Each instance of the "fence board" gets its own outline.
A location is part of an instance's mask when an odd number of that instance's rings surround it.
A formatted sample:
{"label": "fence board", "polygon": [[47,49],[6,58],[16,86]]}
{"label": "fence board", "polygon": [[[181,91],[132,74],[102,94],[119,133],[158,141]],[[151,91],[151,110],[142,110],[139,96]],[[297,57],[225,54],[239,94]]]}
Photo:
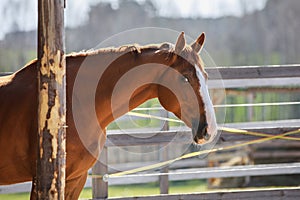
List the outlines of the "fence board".
{"label": "fence board", "polygon": [[220,75],[223,80],[228,79],[254,79],[275,78],[300,77],[300,66],[298,65],[269,65],[267,66],[247,66],[225,67],[221,67],[207,68],[206,70],[211,80],[212,79],[220,79]]}
{"label": "fence board", "polygon": [[[250,166],[245,166],[219,167],[205,168],[195,169],[175,170],[171,171],[178,174],[169,175],[170,181],[186,180],[199,179],[212,178],[231,177],[254,176],[262,175],[261,176],[285,174],[300,174],[300,163],[285,163],[281,164],[267,164]],[[132,176],[113,178],[109,179],[108,185],[112,185],[137,184],[155,182],[159,180],[158,176],[152,176],[146,175],[144,176]],[[17,184],[10,186],[0,186],[0,193],[6,193],[19,192],[30,191],[31,182],[27,182],[29,183]],[[182,172],[191,173],[183,175]],[[88,180],[88,185],[90,188],[90,181]]]}
{"label": "fence board", "polygon": [[[292,77],[290,78],[275,78],[255,79],[231,79],[213,80],[209,79],[208,81],[208,85],[209,89],[215,89],[224,88],[228,89],[243,88],[255,88],[256,91],[257,89],[258,88],[264,88],[264,89],[269,91],[276,90],[278,87],[286,87],[283,89],[287,92],[290,87],[300,86],[300,81],[299,77]],[[271,88],[269,87],[274,87],[276,86],[277,88]]]}
{"label": "fence board", "polygon": [[229,200],[236,199],[253,200],[251,199],[260,200],[275,200],[280,199],[291,200],[300,199],[300,188],[281,188],[277,189],[264,189],[256,190],[258,189],[246,190],[235,190],[216,192],[209,192],[189,194],[183,194],[163,195],[159,195],[143,197],[139,197],[117,198],[109,198],[115,200],[166,200],[164,199],[173,200],[192,200],[196,199],[215,200]]}
{"label": "fence board", "polygon": [[[150,132],[129,133],[127,134],[108,131],[107,135],[107,139],[106,146],[129,146],[152,145],[170,143],[170,141],[177,143],[185,143],[187,144],[192,142],[192,135],[190,129],[186,129],[179,131],[175,130],[167,131],[162,132],[158,131],[156,133]],[[257,122],[251,123],[245,123],[225,124],[224,127],[231,127],[235,128],[239,127],[244,130],[266,133],[273,135],[279,134],[290,131],[300,128],[300,120],[293,120],[289,121],[284,120],[284,121]],[[234,134],[224,131],[222,131],[221,135],[223,140],[232,142],[237,141],[242,141],[261,138],[260,137],[242,134]],[[300,137],[300,134],[296,134],[292,137]]]}
{"label": "fence board", "polygon": [[[169,181],[201,179],[214,178],[234,177],[255,176],[260,176],[296,174],[300,174],[300,163],[281,163],[279,164],[269,164],[247,165],[236,166],[216,167],[212,167],[196,169],[187,169],[173,170],[171,174],[169,174]],[[153,180],[153,177],[158,177],[158,174],[154,173],[153,174],[149,173],[150,174],[137,174],[117,177],[113,177],[109,179],[109,184],[121,184],[120,182],[127,183],[134,179],[134,183],[139,183],[139,180],[144,182],[147,178],[151,182],[150,180]]]}
{"label": "fence board", "polygon": [[[300,65],[268,65],[264,66],[246,66],[224,67],[216,67],[206,68],[206,70],[211,80],[212,79],[220,79],[220,74],[223,80],[224,79],[254,79],[275,78],[283,78],[296,77],[300,77]],[[0,72],[0,76],[8,75],[12,73],[10,72]]]}

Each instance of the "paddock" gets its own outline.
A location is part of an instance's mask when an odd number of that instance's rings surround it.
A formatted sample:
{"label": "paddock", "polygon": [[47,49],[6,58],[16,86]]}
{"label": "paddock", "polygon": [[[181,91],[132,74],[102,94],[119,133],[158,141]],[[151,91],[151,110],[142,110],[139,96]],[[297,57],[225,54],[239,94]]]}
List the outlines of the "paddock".
{"label": "paddock", "polygon": [[[300,119],[285,120],[264,122],[254,122],[227,124],[223,126],[258,133],[265,133],[272,139],[243,146],[249,149],[248,155],[259,158],[274,157],[275,159],[279,157],[289,157],[296,162],[260,164],[254,164],[225,166],[209,166],[210,156],[201,160],[193,158],[185,160],[180,160],[169,166],[160,167],[160,171],[148,172],[142,174],[136,173],[108,178],[108,182],[103,182],[101,178],[92,175],[102,175],[115,173],[114,168],[122,168],[122,170],[128,170],[151,164],[155,162],[133,163],[124,163],[117,166],[104,166],[100,164],[96,164],[92,171],[91,176],[87,182],[87,186],[93,187],[93,199],[104,199],[108,194],[108,185],[113,185],[125,183],[130,184],[136,184],[152,182],[159,182],[161,195],[142,197],[110,198],[108,199],[254,199],[296,199],[300,197],[300,187],[266,188],[259,189],[248,188],[240,190],[226,190],[206,192],[194,194],[168,194],[168,182],[175,180],[206,179],[216,178],[266,176],[277,175],[300,174],[300,155],[299,144],[300,136],[299,132],[288,137],[297,138],[293,141],[287,140],[281,140],[286,136],[281,134],[300,129]],[[226,106],[244,106],[251,110],[255,106],[266,106],[270,105],[274,106],[295,105],[300,104],[299,102],[281,102],[268,104],[268,102],[264,102],[258,105],[251,103],[253,93],[260,91],[275,91],[283,94],[290,93],[298,93],[300,88],[300,65],[285,65],[283,66],[258,66],[206,68],[210,78],[209,85],[211,89],[217,88],[221,86],[217,73],[219,71],[221,75],[227,94],[234,93],[243,94],[250,97],[248,104],[236,105],[223,105]],[[108,132],[108,139],[101,159],[109,160],[109,148],[117,146],[124,147],[128,146],[163,145],[174,139],[176,143],[180,144],[191,140],[191,135],[190,130],[169,130],[165,129],[165,131],[159,131],[143,133],[136,131],[135,136],[141,135],[144,137],[133,137],[131,135],[120,132]],[[240,143],[246,143],[250,141],[259,140],[267,135],[252,134],[240,134],[220,129],[223,142],[218,143],[215,148]],[[0,193],[18,192],[16,185],[10,186],[0,186]],[[158,156],[161,161],[169,160],[168,156],[165,152],[160,151]],[[230,152],[222,155],[223,158],[227,156],[229,160],[242,155],[237,155],[234,153]],[[259,146],[262,147],[266,146],[276,148],[276,149],[255,151]],[[283,151],[279,148],[284,146],[292,149],[288,151]],[[214,156],[215,161],[221,158]]]}

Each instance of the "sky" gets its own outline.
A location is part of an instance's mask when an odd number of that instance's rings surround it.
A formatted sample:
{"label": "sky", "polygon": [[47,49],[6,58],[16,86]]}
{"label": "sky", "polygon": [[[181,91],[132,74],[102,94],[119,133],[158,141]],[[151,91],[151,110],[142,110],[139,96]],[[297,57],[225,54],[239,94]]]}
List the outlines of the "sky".
{"label": "sky", "polygon": [[[166,17],[185,17],[194,18],[198,17],[213,18],[217,18],[225,15],[240,16],[245,12],[250,13],[254,11],[263,9],[266,3],[266,0],[152,0],[157,9],[158,15]],[[36,29],[37,23],[37,0],[1,0],[0,9],[0,39],[4,38],[5,34],[13,30],[27,31]],[[75,27],[83,23],[88,20],[88,13],[92,5],[101,2],[107,2],[111,3],[113,8],[118,8],[118,0],[67,0],[67,8],[65,11],[66,15],[65,20],[65,24],[70,27]],[[142,3],[146,0],[135,0]]]}

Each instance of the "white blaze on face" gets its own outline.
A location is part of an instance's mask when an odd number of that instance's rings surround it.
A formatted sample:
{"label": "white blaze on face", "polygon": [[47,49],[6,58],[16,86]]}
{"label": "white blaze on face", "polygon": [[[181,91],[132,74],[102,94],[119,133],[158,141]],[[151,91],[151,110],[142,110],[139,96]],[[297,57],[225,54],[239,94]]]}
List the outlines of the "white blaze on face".
{"label": "white blaze on face", "polygon": [[209,95],[208,88],[206,84],[206,81],[200,69],[197,65],[195,65],[196,73],[197,76],[199,80],[200,88],[200,96],[202,97],[202,101],[203,101],[206,118],[208,126],[207,131],[210,136],[210,140],[206,142],[212,142],[215,138],[217,135],[217,124],[214,110],[212,102]]}

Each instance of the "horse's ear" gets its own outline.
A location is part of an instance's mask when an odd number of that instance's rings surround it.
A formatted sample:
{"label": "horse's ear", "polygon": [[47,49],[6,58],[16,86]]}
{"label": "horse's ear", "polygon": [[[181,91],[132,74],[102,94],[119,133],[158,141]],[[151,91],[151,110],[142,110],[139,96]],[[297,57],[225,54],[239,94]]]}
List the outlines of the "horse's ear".
{"label": "horse's ear", "polygon": [[198,53],[202,49],[205,39],[205,33],[203,32],[191,46],[194,51]]}
{"label": "horse's ear", "polygon": [[181,32],[181,33],[178,38],[175,46],[175,53],[178,54],[184,49],[186,43],[185,39],[184,32]]}

